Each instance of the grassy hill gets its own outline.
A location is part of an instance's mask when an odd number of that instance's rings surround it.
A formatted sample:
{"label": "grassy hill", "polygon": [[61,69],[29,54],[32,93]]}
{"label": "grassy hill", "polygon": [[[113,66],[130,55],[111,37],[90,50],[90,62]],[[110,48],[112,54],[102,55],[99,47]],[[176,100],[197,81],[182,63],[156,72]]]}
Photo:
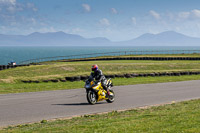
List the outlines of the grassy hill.
{"label": "grassy hill", "polygon": [[[103,71],[103,73],[108,75],[111,74],[142,73],[163,72],[172,72],[195,71],[200,71],[200,60],[182,60],[164,61],[142,60],[113,60],[111,61],[107,60],[105,61],[90,61],[68,62],[45,62],[40,65],[34,65],[14,68],[0,71],[0,93],[13,93],[37,91],[50,90],[66,89],[77,88],[82,88],[84,84],[82,81],[74,83],[70,82],[46,83],[37,83],[39,84],[34,83],[26,84],[21,81],[24,80],[37,80],[39,81],[55,79],[65,79],[65,77],[74,76],[86,75],[90,75],[91,71],[91,66],[94,64],[98,64],[99,68]],[[168,82],[167,78],[171,78],[177,81],[195,79],[199,79],[198,74],[193,76],[183,76],[174,78],[172,77],[163,78],[163,77],[156,78],[152,77],[134,78],[131,79],[121,78],[112,79],[115,80],[115,85],[136,84],[132,82],[138,81],[136,83],[148,83],[153,80],[147,79],[149,78],[156,79],[157,82],[164,82],[164,81]],[[193,54],[191,55],[159,55],[162,56],[168,57],[171,56],[178,56],[195,57],[199,57],[199,54]],[[150,55],[156,58],[157,55]],[[142,79],[142,80],[146,82],[138,82]]]}

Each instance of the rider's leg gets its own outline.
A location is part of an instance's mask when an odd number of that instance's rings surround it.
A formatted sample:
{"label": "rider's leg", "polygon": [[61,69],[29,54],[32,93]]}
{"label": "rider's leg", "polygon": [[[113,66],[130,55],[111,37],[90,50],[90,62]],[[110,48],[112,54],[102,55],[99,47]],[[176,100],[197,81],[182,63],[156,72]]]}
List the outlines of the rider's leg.
{"label": "rider's leg", "polygon": [[105,90],[106,90],[108,95],[110,95],[109,89],[108,88],[106,84],[107,82],[106,78],[105,80],[102,80],[102,86],[104,89]]}

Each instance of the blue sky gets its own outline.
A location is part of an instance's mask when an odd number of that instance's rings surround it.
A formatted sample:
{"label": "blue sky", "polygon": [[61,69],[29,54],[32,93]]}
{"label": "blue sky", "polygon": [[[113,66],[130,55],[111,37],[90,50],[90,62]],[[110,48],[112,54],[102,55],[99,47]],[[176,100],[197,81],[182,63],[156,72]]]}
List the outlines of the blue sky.
{"label": "blue sky", "polygon": [[35,32],[52,32],[63,31],[67,33],[80,35],[87,38],[100,37],[105,37],[113,41],[129,40],[137,37],[145,33],[159,33],[165,31],[171,30],[194,37],[200,37],[200,0],[0,0],[0,33],[5,34],[26,35]]}

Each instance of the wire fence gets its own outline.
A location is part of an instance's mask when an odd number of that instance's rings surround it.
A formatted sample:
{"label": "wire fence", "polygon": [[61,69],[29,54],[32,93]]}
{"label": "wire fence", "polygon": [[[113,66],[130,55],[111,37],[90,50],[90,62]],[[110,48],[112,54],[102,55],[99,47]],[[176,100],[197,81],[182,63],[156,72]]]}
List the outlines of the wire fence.
{"label": "wire fence", "polygon": [[52,57],[48,57],[32,59],[19,62],[19,64],[23,65],[24,64],[30,64],[44,62],[50,61],[65,60],[82,59],[87,58],[109,56],[115,56],[132,55],[152,55],[169,54],[169,55],[176,54],[200,54],[200,50],[161,50],[155,51],[155,50],[153,51],[122,51],[114,52],[98,53],[82,54],[76,55],[60,56]]}

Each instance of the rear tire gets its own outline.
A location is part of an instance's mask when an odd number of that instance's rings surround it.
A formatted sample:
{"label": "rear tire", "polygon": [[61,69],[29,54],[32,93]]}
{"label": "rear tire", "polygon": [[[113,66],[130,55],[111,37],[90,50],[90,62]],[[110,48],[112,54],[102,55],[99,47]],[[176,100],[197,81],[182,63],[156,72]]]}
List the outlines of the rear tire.
{"label": "rear tire", "polygon": [[114,102],[115,98],[115,95],[113,90],[111,90],[109,91],[113,94],[111,95],[110,95],[106,101],[109,103],[110,103]]}
{"label": "rear tire", "polygon": [[96,104],[97,100],[97,96],[95,92],[90,90],[87,92],[87,97],[86,95],[88,103],[93,105]]}

